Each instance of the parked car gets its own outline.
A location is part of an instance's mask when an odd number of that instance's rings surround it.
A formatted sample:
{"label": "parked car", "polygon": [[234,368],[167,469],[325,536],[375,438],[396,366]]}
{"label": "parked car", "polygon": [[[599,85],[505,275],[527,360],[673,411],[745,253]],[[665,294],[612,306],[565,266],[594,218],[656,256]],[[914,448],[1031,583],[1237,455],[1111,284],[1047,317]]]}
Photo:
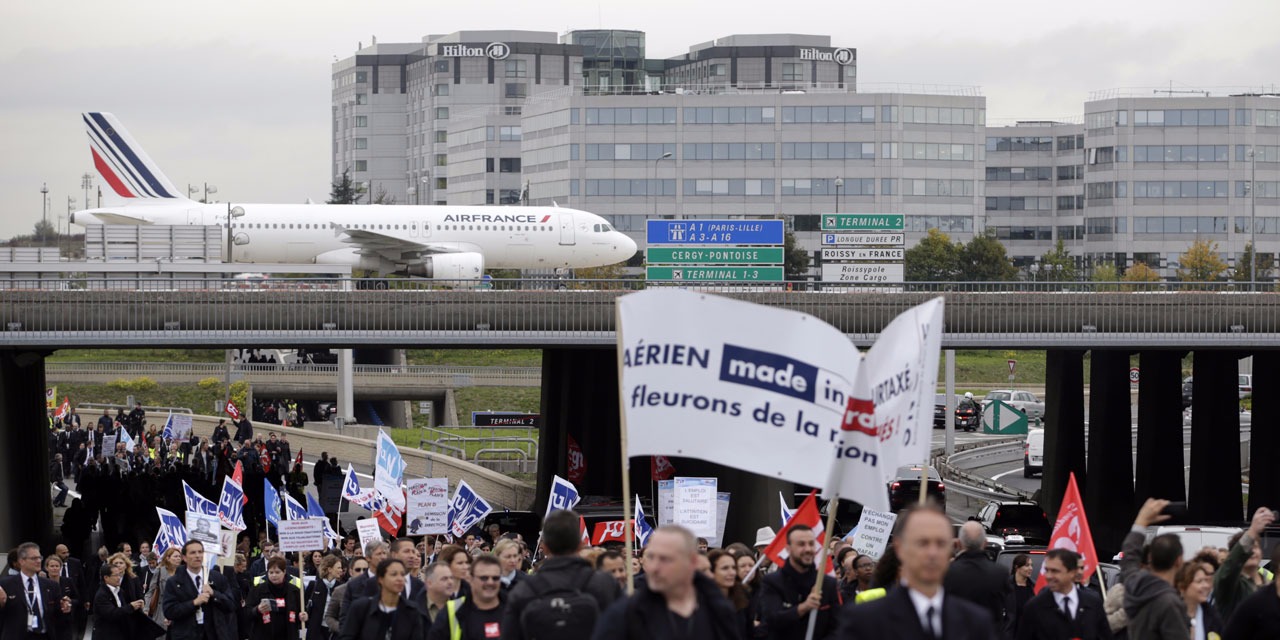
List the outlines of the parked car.
{"label": "parked car", "polygon": [[[894,479],[889,485],[890,510],[896,512],[919,500],[922,469],[921,465],[910,465],[898,468]],[[946,505],[945,485],[936,469],[929,465],[927,469],[927,483],[926,492],[928,497],[936,502],[938,507],[944,510]]]}
{"label": "parked car", "polygon": [[[1238,398],[1242,400],[1246,397],[1252,395],[1252,374],[1238,374]],[[1188,376],[1183,379],[1182,390],[1182,408],[1185,409],[1191,406],[1192,402],[1193,382],[1193,376]]]}
{"label": "parked car", "polygon": [[1042,421],[1045,411],[1045,404],[1030,392],[1018,390],[993,390],[986,395],[983,401],[983,408],[997,400],[1002,401],[1025,414],[1029,421]]}
{"label": "parked car", "polygon": [[1037,503],[1024,501],[991,501],[979,511],[978,518],[989,534],[1000,536],[1007,540],[1012,536],[1020,536],[1023,543],[1030,545],[1044,545],[1048,543],[1052,530],[1052,524],[1048,521],[1047,516]]}
{"label": "parked car", "polygon": [[[954,420],[955,428],[967,431],[976,431],[980,426],[980,414],[976,402],[970,397],[957,394],[954,397],[955,416]],[[946,394],[935,394],[934,429],[945,428],[945,416]]]}
{"label": "parked car", "polygon": [[1031,478],[1043,472],[1044,450],[1044,439],[1045,433],[1044,429],[1032,428],[1028,430],[1024,446],[1024,478]]}

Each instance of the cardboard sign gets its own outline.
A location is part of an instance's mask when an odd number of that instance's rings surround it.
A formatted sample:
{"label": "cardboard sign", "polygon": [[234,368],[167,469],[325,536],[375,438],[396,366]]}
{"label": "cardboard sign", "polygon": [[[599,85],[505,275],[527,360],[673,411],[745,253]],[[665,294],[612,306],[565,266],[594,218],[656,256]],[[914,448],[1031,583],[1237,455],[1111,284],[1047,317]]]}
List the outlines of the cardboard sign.
{"label": "cardboard sign", "polygon": [[725,525],[730,501],[730,493],[724,492],[717,492],[716,497],[716,536],[708,539],[709,548],[717,548],[721,547],[724,534]]}
{"label": "cardboard sign", "polygon": [[859,553],[868,555],[877,560],[882,556],[890,539],[891,534],[897,515],[891,512],[885,512],[864,508],[857,526],[857,532],[852,541],[852,547]]}
{"label": "cardboard sign", "polygon": [[188,533],[189,539],[201,541],[207,550],[214,552],[220,550],[222,542],[221,537],[221,524],[218,516],[188,511],[185,515],[186,526]]}
{"label": "cardboard sign", "polygon": [[448,529],[448,509],[450,504],[447,482],[447,478],[421,478],[407,480],[407,509],[408,535],[414,536],[446,533]]}
{"label": "cardboard sign", "polygon": [[674,490],[674,480],[660,480],[658,483],[658,505],[657,514],[659,525],[674,524],[674,503],[675,499]]}
{"label": "cardboard sign", "polygon": [[717,478],[698,478],[676,477],[675,482],[675,491],[674,520],[678,524],[688,529],[696,536],[710,538],[716,536]]}
{"label": "cardboard sign", "polygon": [[356,520],[356,525],[360,541],[361,549],[365,549],[370,542],[378,541],[382,541],[381,529],[375,517]]}
{"label": "cardboard sign", "polygon": [[318,518],[298,518],[281,521],[278,527],[279,549],[284,552],[301,552],[325,549],[325,520]]}

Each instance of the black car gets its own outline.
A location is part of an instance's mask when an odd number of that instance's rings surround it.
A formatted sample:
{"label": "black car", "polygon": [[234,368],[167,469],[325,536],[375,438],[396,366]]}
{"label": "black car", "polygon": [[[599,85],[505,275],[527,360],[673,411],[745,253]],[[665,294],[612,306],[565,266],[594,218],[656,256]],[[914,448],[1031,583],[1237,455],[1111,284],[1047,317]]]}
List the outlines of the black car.
{"label": "black car", "polygon": [[[898,468],[895,478],[888,486],[890,510],[896,512],[919,500],[922,471],[922,467],[918,465],[911,465]],[[927,470],[927,483],[926,492],[929,499],[935,502],[939,508],[945,510],[946,504],[945,486],[936,469],[930,466]]]}
{"label": "black car", "polygon": [[[967,431],[976,431],[981,425],[981,413],[976,402],[972,399],[959,395],[955,395],[954,404],[955,408],[955,416],[954,420],[955,428]],[[945,416],[946,394],[935,394],[935,407],[933,425],[934,429],[945,428]]]}
{"label": "black car", "polygon": [[1011,536],[1019,536],[1023,544],[1032,545],[1046,545],[1052,533],[1052,526],[1042,508],[1034,502],[1016,501],[995,501],[987,504],[979,511],[978,518],[989,534],[1003,537],[1008,541]]}

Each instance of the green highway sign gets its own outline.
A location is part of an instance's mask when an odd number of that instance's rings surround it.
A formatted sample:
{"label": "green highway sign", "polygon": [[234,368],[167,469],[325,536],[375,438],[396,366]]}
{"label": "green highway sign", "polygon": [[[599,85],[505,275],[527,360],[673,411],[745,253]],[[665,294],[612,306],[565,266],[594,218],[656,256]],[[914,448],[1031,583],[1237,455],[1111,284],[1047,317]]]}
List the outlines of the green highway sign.
{"label": "green highway sign", "polygon": [[649,247],[646,251],[647,264],[659,265],[668,264],[726,264],[735,265],[750,264],[775,265],[784,263],[784,249],[780,247],[741,248],[733,247]]}
{"label": "green highway sign", "polygon": [[901,214],[821,214],[821,230],[829,231],[904,231],[905,216]]}
{"label": "green highway sign", "polygon": [[987,406],[983,412],[982,418],[983,434],[1002,434],[1006,435],[1019,434],[1027,434],[1028,422],[1025,414],[1017,409],[997,399]]}
{"label": "green highway sign", "polygon": [[646,279],[653,281],[735,282],[778,282],[784,279],[784,267],[730,267],[696,266],[677,267],[649,266],[646,270]]}

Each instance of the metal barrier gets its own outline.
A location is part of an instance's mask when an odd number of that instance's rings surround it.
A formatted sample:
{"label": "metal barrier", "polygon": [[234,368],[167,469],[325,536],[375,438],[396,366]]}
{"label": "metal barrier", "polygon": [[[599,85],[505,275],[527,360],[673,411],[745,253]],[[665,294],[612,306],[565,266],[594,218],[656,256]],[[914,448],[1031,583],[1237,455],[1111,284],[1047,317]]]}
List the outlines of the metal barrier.
{"label": "metal barrier", "polygon": [[[518,452],[522,461],[536,461],[538,457],[538,440],[532,437],[502,436],[494,435],[499,431],[522,430],[528,433],[529,427],[479,427],[461,426],[460,428],[490,430],[491,436],[461,436],[447,430],[433,427],[420,427],[420,431],[435,437],[420,439],[419,449],[428,445],[447,450],[449,454],[464,460],[479,461],[481,452]],[[469,457],[466,452],[466,444],[499,445],[524,444],[524,448],[509,447],[482,447]]]}
{"label": "metal barrier", "polygon": [[[613,344],[616,297],[647,286],[639,280],[524,280],[447,282],[434,280],[356,280],[338,287],[328,278],[324,287],[299,279],[261,290],[229,290],[221,280],[183,281],[190,287],[174,288],[174,281],[163,281],[163,288],[122,291],[76,290],[0,290],[0,330],[7,345],[32,347],[109,346],[171,346],[194,347],[284,344],[303,346],[402,346],[429,344],[539,346]],[[810,314],[837,327],[859,344],[870,343],[887,323],[912,305],[939,295],[947,299],[943,348],[992,348],[1188,347],[1274,348],[1280,328],[1280,298],[1269,283],[996,283],[911,283],[880,286],[793,283],[739,285],[704,283],[687,288]],[[558,282],[565,290],[548,289],[548,282]],[[787,291],[791,285],[808,291]]]}
{"label": "metal barrier", "polygon": [[[403,383],[430,384],[444,386],[541,386],[541,367],[490,367],[415,365],[354,365],[352,374],[357,378],[392,378]],[[227,363],[121,362],[46,362],[46,376],[59,379],[99,378],[112,375],[136,377],[140,376],[197,381],[209,377],[221,378],[227,374]],[[285,376],[330,383],[337,379],[338,368],[337,364],[233,364],[231,368],[231,375],[252,380]]]}
{"label": "metal barrier", "polygon": [[[109,409],[123,409],[127,411],[133,409],[133,406],[121,404],[82,402],[76,404],[76,409],[96,410]],[[194,414],[192,409],[184,407],[171,407],[149,406],[144,405],[142,409],[147,412],[166,413]]]}

